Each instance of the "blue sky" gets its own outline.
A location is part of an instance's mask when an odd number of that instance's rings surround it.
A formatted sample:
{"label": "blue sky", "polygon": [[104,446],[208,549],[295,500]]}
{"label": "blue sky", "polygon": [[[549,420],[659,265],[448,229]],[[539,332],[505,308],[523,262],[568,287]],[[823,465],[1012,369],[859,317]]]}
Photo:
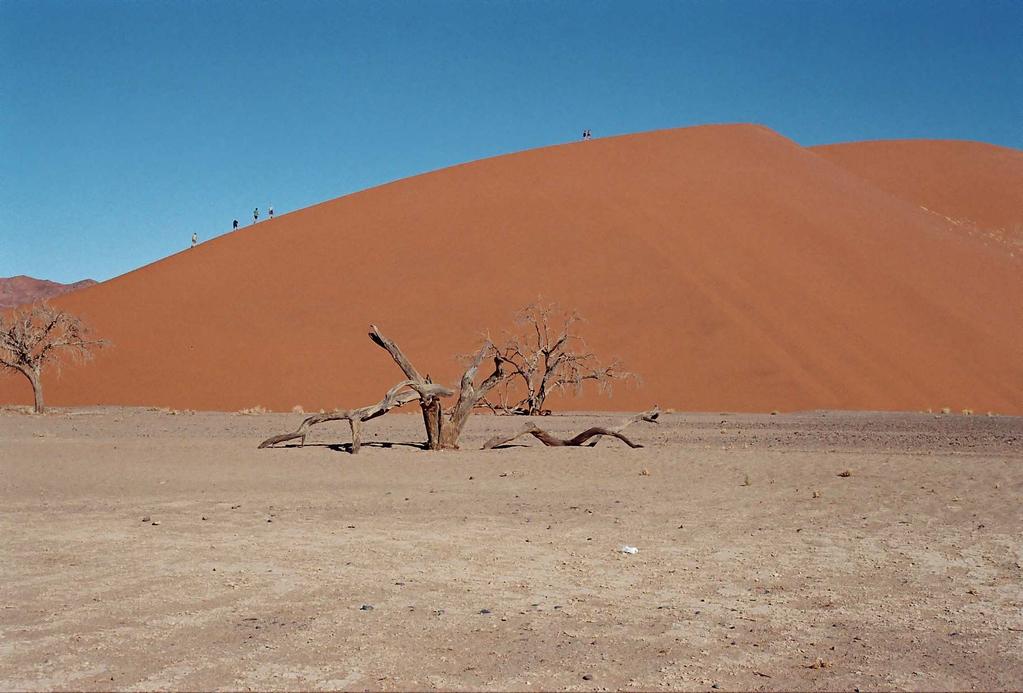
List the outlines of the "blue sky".
{"label": "blue sky", "polygon": [[961,138],[1023,148],[1023,1],[905,2],[892,1],[510,2],[423,0],[340,2],[0,0],[0,276],[25,274],[62,281],[110,278],[184,248],[195,231],[203,240],[228,231],[233,217],[247,223],[253,208],[273,203],[279,214],[379,184],[452,164],[577,139],[583,127],[599,136],[710,123],[757,121],[803,144],[890,138]]}

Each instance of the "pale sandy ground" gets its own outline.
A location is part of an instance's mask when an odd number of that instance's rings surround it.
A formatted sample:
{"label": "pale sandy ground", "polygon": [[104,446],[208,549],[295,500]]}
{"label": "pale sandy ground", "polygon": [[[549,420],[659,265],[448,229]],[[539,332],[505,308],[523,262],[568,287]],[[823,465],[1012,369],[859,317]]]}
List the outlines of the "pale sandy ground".
{"label": "pale sandy ground", "polygon": [[[668,415],[659,427],[641,423],[629,431],[646,448],[632,450],[608,440],[595,449],[545,449],[536,443],[486,452],[471,450],[496,431],[521,425],[520,419],[477,416],[470,423],[463,452],[428,453],[404,444],[368,447],[355,457],[329,444],[346,439],[343,424],[315,433],[306,449],[255,450],[260,438],[294,427],[299,415],[183,414],[131,409],[61,411],[44,417],[0,413],[0,689],[711,689],[1021,689],[1023,681],[1023,419],[1006,417],[823,413],[783,415]],[[398,413],[370,423],[370,437],[396,443],[417,440],[422,425],[414,415]],[[571,433],[615,416],[577,415],[542,419],[553,430]],[[639,547],[635,556],[619,552],[623,544]]]}

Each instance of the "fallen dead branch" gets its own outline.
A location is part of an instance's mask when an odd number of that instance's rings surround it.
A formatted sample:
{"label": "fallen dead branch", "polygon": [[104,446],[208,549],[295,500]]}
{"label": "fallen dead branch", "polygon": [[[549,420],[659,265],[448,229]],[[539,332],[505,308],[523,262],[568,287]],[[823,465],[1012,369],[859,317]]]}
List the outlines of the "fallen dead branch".
{"label": "fallen dead branch", "polygon": [[274,436],[263,441],[257,448],[261,449],[300,438],[299,446],[303,446],[310,428],[315,425],[331,421],[347,420],[350,424],[352,436],[352,454],[358,453],[361,445],[362,423],[387,413],[391,409],[425,396],[430,397],[448,396],[454,393],[450,390],[436,384],[406,380],[397,384],[388,391],[379,403],[355,409],[334,411],[312,415],[306,418],[295,432]]}
{"label": "fallen dead branch", "polygon": [[656,423],[660,411],[655,407],[654,409],[634,416],[614,428],[592,427],[571,438],[560,438],[541,429],[534,422],[528,422],[516,433],[510,436],[498,436],[489,440],[484,444],[482,450],[491,449],[509,443],[523,435],[531,435],[542,442],[546,446],[554,447],[569,446],[581,446],[594,439],[589,446],[595,445],[603,435],[616,438],[632,448],[638,448],[643,446],[635,443],[625,436],[622,431],[629,426],[640,421]]}

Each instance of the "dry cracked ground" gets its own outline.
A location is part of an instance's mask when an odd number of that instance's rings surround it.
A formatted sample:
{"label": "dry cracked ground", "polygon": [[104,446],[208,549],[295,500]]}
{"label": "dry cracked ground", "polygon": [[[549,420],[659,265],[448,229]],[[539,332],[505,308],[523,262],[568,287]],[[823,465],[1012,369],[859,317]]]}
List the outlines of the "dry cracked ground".
{"label": "dry cracked ground", "polygon": [[[297,425],[299,414],[242,415],[102,408],[30,416],[10,408],[0,414],[0,688],[28,690],[309,689],[683,689],[966,690],[1023,689],[1023,419],[1001,416],[812,412],[786,415],[674,414],[627,429],[641,450],[606,439],[594,448],[545,448],[532,438],[492,451],[477,450],[487,437],[520,427],[522,419],[479,415],[470,422],[460,452],[429,453],[420,449],[421,417],[392,413],[367,425],[370,444],[355,457],[346,451],[344,425],[314,431],[306,447],[256,450],[259,440]],[[572,433],[619,418],[608,414],[574,414],[537,420],[553,432]]]}

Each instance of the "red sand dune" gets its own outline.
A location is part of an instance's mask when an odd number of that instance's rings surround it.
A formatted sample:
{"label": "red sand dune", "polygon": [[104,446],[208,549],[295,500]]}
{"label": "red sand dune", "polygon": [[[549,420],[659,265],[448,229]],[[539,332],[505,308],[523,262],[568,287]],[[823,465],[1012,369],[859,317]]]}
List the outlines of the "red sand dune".
{"label": "red sand dune", "polygon": [[[453,356],[473,348],[485,328],[497,333],[509,324],[512,311],[542,294],[589,317],[583,330],[598,353],[619,356],[645,379],[641,387],[618,390],[611,401],[592,392],[566,404],[574,408],[636,409],[654,404],[690,410],[913,409],[944,406],[1023,414],[1023,266],[1007,247],[961,231],[944,217],[920,209],[921,198],[895,196],[874,180],[891,160],[848,148],[809,150],[761,126],[736,125],[679,129],[554,146],[457,166],[360,192],[246,228],[56,301],[84,316],[114,344],[89,365],[49,376],[47,397],[52,404],[116,403],[231,410],[257,405],[278,409],[365,405],[378,399],[401,375],[389,358],[365,336],[373,321],[437,381],[453,383],[460,366]],[[948,210],[1001,210],[985,201],[1007,196],[1000,177],[961,199],[951,194]],[[935,145],[893,143],[901,165],[929,164]],[[27,383],[0,376],[0,401],[29,401]],[[986,145],[961,144],[963,163],[989,156]],[[1012,152],[1006,187],[1023,175],[1018,153]],[[942,176],[930,171],[926,191],[940,191]]]}
{"label": "red sand dune", "polygon": [[6,278],[0,276],[0,310],[43,299],[47,299],[96,284],[95,280],[87,279],[69,284],[61,284],[53,281],[37,279],[23,275]]}
{"label": "red sand dune", "polygon": [[868,180],[881,189],[917,205],[971,232],[1007,244],[1016,255],[1023,255],[1023,152],[993,145],[974,142],[920,140],[916,141],[880,141],[822,146],[810,149],[816,153]]}

